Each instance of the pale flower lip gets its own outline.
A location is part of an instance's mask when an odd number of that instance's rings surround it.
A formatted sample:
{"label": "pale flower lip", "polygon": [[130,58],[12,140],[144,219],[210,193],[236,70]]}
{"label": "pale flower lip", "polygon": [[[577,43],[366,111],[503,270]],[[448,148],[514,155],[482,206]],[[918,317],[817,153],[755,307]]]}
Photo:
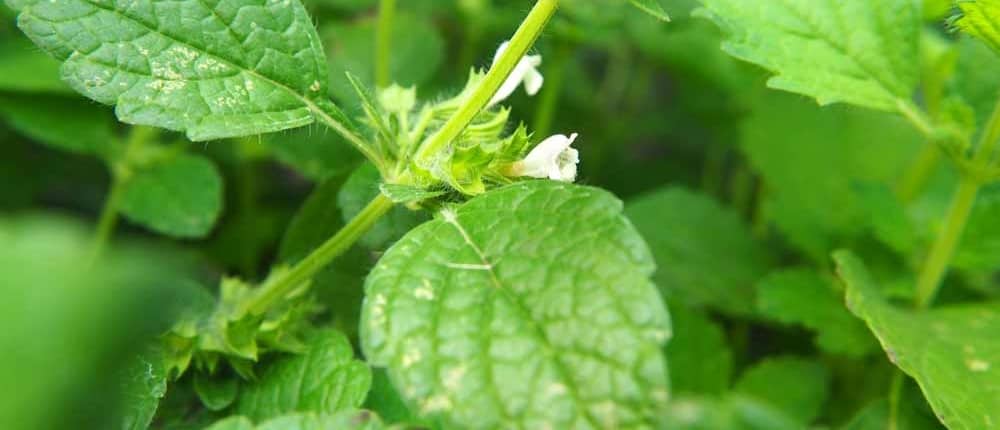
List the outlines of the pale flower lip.
{"label": "pale flower lip", "polygon": [[559,134],[551,136],[540,143],[522,160],[515,163],[513,171],[518,176],[523,176],[548,179],[567,182],[575,181],[577,173],[577,166],[579,162],[579,152],[571,146],[579,135],[574,133],[569,136]]}
{"label": "pale flower lip", "polygon": [[[520,60],[510,75],[490,101],[486,107],[490,107],[494,106],[507,98],[516,91],[517,87],[523,83],[526,92],[529,96],[533,96],[539,92],[544,82],[544,77],[537,68],[542,64],[542,55],[524,55]],[[493,60],[494,66],[509,45],[510,41],[505,41],[498,49]]]}

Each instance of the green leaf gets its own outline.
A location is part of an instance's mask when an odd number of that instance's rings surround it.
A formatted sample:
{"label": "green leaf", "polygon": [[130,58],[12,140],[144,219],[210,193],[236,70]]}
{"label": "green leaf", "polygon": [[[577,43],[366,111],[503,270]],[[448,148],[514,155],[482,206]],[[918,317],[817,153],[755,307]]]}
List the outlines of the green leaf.
{"label": "green leaf", "polygon": [[810,269],[786,269],[772,273],[758,283],[758,294],[757,307],[760,313],[771,319],[788,324],[800,324],[816,332],[815,342],[822,349],[831,353],[860,357],[874,350],[876,346],[874,340],[863,325],[858,322],[844,306],[841,293],[837,290],[832,281],[827,279]]}
{"label": "green leaf", "polygon": [[[265,133],[303,126],[314,122],[316,116],[336,115],[324,112],[333,108],[318,105],[326,94],[328,80],[324,54],[311,20],[298,0],[264,3],[252,0],[208,3],[195,0],[168,2],[151,0],[99,2],[88,0],[62,0],[58,2],[28,0],[19,17],[18,26],[39,46],[64,62],[61,75],[74,89],[99,102],[116,106],[118,118],[127,123],[157,126],[186,133],[191,140],[199,141]],[[97,28],[101,31],[80,31],[86,28]]]}
{"label": "green leaf", "polygon": [[167,377],[162,349],[150,348],[150,350],[136,357],[125,369],[123,389],[124,403],[123,421],[120,428],[124,430],[144,430],[148,428],[153,419],[161,399],[167,392]]}
{"label": "green leaf", "polygon": [[763,198],[764,214],[787,239],[790,243],[816,261],[826,263],[830,252],[841,242],[861,234],[869,222],[856,188],[856,183],[893,183],[923,144],[923,139],[901,119],[884,113],[839,107],[819,108],[794,96],[769,91],[754,102],[752,115],[741,126],[741,148],[753,167],[762,175],[767,190]]}
{"label": "green leaf", "polygon": [[980,193],[969,219],[955,256],[954,265],[964,269],[990,271],[995,271],[1000,265],[1000,223],[996,222],[1000,219],[1000,187],[994,186]]}
{"label": "green leaf", "polygon": [[819,363],[795,357],[779,357],[766,359],[747,370],[736,384],[734,390],[739,393],[762,401],[777,408],[804,425],[812,422],[819,414],[828,394],[830,379],[829,372]]}
{"label": "green leaf", "polygon": [[898,309],[883,299],[875,282],[860,259],[845,250],[834,254],[840,276],[847,288],[848,306],[857,316],[865,321],[885,349],[890,361],[916,380],[939,419],[950,429],[979,429],[990,428],[1000,422],[1000,395],[996,392],[1000,384],[1000,343],[996,335],[1000,330],[1000,305],[993,303],[953,306],[921,312]]}
{"label": "green leaf", "polygon": [[367,411],[351,410],[331,415],[308,413],[290,414],[274,418],[255,426],[251,420],[243,416],[234,416],[218,421],[206,430],[381,430],[385,428],[378,417]]}
{"label": "green leaf", "polygon": [[359,166],[363,159],[358,151],[336,134],[324,128],[305,127],[285,133],[277,133],[266,136],[265,143],[277,160],[291,167],[301,174],[314,181],[321,182],[332,177],[345,175],[351,172]]}
{"label": "green leaf", "polygon": [[644,242],[621,212],[622,203],[603,190],[548,181],[528,181],[493,190],[460,206],[443,209],[438,218],[414,229],[387,251],[367,280],[361,331],[363,349],[374,366],[388,366],[391,380],[411,406],[423,416],[439,417],[457,428],[494,428],[502,426],[569,428],[648,427],[654,414],[668,399],[666,367],[661,348],[670,336],[668,314],[650,278],[655,265]]}
{"label": "green leaf", "polygon": [[663,21],[670,21],[670,18],[658,0],[628,0],[631,5],[657,19]]}
{"label": "green leaf", "polygon": [[962,31],[979,39],[991,48],[995,53],[1000,54],[1000,1],[994,0],[957,0],[957,5],[960,11],[960,15],[954,18],[952,22],[955,27]]}
{"label": "green leaf", "polygon": [[0,94],[0,117],[14,129],[39,142],[61,150],[84,154],[108,156],[118,139],[114,134],[113,118],[108,110],[82,99],[34,94],[28,95]]}
{"label": "green leaf", "polygon": [[[432,78],[444,59],[445,41],[438,30],[433,26],[432,21],[399,11],[394,18],[391,45],[393,49],[390,61],[390,75],[393,82],[406,87],[423,84]],[[322,34],[324,43],[328,48],[331,82],[331,90],[337,98],[345,103],[356,101],[356,93],[353,87],[344,77],[348,72],[359,78],[361,83],[369,87],[373,87],[375,42],[375,19],[361,19],[345,25],[333,25],[326,27]]]}
{"label": "green leaf", "polygon": [[[941,430],[945,428],[939,423],[926,403],[918,389],[905,387],[901,392],[895,419],[896,429],[917,430]],[[860,411],[845,425],[839,430],[886,430],[890,419],[889,404],[886,399],[880,399],[865,407]]]}
{"label": "green leaf", "polygon": [[231,375],[212,375],[202,372],[197,372],[194,376],[194,390],[204,406],[210,410],[215,411],[220,411],[230,406],[236,399],[239,389],[239,380]]}
{"label": "green leaf", "polygon": [[[754,299],[753,284],[767,271],[766,250],[755,241],[748,228],[736,213],[722,207],[709,197],[678,187],[671,187],[652,193],[629,202],[625,213],[649,243],[658,267],[654,279],[666,296],[692,306],[707,306],[730,313],[739,314],[751,314]],[[720,261],[726,262],[724,267],[719,266]]]}
{"label": "green leaf", "polygon": [[663,411],[662,424],[659,428],[668,429],[697,430],[803,430],[803,425],[774,407],[757,399],[736,393],[731,393],[721,398],[690,397],[684,396],[672,400]]}
{"label": "green leaf", "polygon": [[671,307],[671,321],[674,334],[666,349],[668,362],[675,371],[670,374],[672,390],[677,393],[720,394],[729,388],[733,364],[732,353],[728,347],[725,333],[720,325],[711,320],[704,314],[681,307]]}
{"label": "green leaf", "polygon": [[863,213],[867,216],[868,222],[876,238],[904,256],[909,256],[915,251],[919,243],[916,227],[907,214],[906,209],[900,200],[886,185],[868,183],[862,184],[855,184],[854,190]]}
{"label": "green leaf", "polygon": [[167,235],[186,238],[202,237],[210,232],[220,214],[222,207],[222,179],[217,169],[212,162],[201,156],[182,154],[171,159],[160,162],[138,171],[127,183],[122,202],[122,213],[130,220]]}
{"label": "green leaf", "polygon": [[731,37],[722,46],[730,55],[761,66],[776,74],[767,82],[770,87],[815,97],[821,105],[843,102],[880,110],[896,111],[902,102],[909,102],[919,79],[918,49],[922,20],[919,2],[912,0],[843,0],[817,3],[813,0],[763,0],[750,2],[743,0],[701,0],[705,8],[696,12],[713,20]]}
{"label": "green leaf", "polygon": [[361,406],[371,385],[371,371],[365,363],[356,360],[350,344],[344,335],[334,330],[321,330],[307,338],[308,348],[303,354],[284,358],[272,364],[265,370],[258,380],[243,386],[236,406],[236,411],[257,421],[261,421],[294,412],[312,412],[325,414],[354,409]]}
{"label": "green leaf", "polygon": [[73,94],[73,90],[60,80],[59,62],[34,48],[24,37],[0,41],[0,90],[7,92],[49,93],[58,94]]}
{"label": "green leaf", "polygon": [[[365,163],[355,170],[344,184],[337,198],[340,207],[342,211],[343,221],[346,222],[354,218],[370,201],[381,193],[380,184],[382,178],[376,167],[370,163]],[[415,227],[429,218],[425,213],[412,210],[400,205],[394,207],[384,216],[360,239],[360,243],[371,249],[383,249]]]}

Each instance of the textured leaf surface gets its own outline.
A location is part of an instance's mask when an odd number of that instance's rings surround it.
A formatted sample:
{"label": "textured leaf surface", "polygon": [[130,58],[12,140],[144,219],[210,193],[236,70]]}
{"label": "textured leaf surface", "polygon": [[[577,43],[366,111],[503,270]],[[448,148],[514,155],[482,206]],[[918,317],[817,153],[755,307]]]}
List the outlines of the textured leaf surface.
{"label": "textured leaf surface", "polygon": [[681,369],[670,374],[671,388],[675,393],[720,394],[729,388],[733,364],[733,358],[724,332],[721,326],[710,319],[704,314],[681,307],[672,307],[671,316],[674,335],[667,347],[667,357],[672,369]]}
{"label": "textured leaf surface", "polygon": [[661,348],[670,335],[668,316],[654,285],[648,280],[655,266],[645,244],[621,213],[622,203],[602,190],[547,181],[529,181],[497,189],[457,207],[445,209],[438,218],[415,229],[390,248],[368,278],[362,322],[362,343],[367,356],[377,366],[388,366],[391,379],[409,403],[424,415],[438,416],[460,428],[494,428],[513,425],[529,428],[647,428],[654,413],[668,399],[666,367]]}
{"label": "textured leaf surface", "polygon": [[994,0],[958,0],[957,5],[961,12],[960,16],[955,19],[954,24],[960,30],[981,40],[997,53],[1000,54],[1000,1]]}
{"label": "textured leaf surface", "polygon": [[218,217],[222,207],[222,180],[217,169],[208,159],[198,156],[183,154],[171,159],[155,164],[137,172],[127,184],[122,202],[122,212],[129,220],[141,224],[161,233],[178,237],[202,237],[210,231]]}
{"label": "textured leaf surface", "polygon": [[731,36],[722,49],[736,57],[759,65],[777,74],[767,82],[770,87],[815,97],[821,105],[844,102],[882,110],[895,111],[900,101],[909,101],[918,81],[919,73],[918,49],[922,15],[918,0],[849,0],[827,1],[805,0],[700,0],[706,8],[701,11],[722,27]]}
{"label": "textured leaf surface", "polygon": [[857,356],[865,355],[876,347],[874,340],[863,325],[857,321],[844,306],[841,293],[835,289],[832,282],[810,269],[789,269],[770,274],[759,283],[757,307],[762,314],[772,319],[786,323],[804,325],[817,333],[815,341],[819,347],[829,352]]}
{"label": "textured leaf surface", "polygon": [[324,55],[314,28],[299,0],[268,1],[260,0],[207,1],[195,0],[59,0],[54,2],[34,0],[27,2],[19,17],[19,26],[36,44],[63,61],[62,76],[76,90],[101,103],[117,105],[116,113],[123,122],[157,126],[184,132],[193,140],[206,140],[271,132],[306,125],[322,112],[315,102],[326,95],[327,75]]}
{"label": "textured leaf surface", "polygon": [[739,393],[758,399],[779,409],[802,424],[807,424],[817,417],[826,399],[831,377],[827,371],[820,363],[793,357],[771,358],[757,364],[745,372],[737,383],[734,390]]}
{"label": "textured leaf surface", "polygon": [[990,429],[1000,425],[1000,344],[996,335],[1000,330],[1000,305],[993,303],[946,307],[918,313],[896,308],[881,297],[878,288],[862,262],[849,252],[842,251],[835,254],[840,276],[847,287],[847,299],[852,312],[865,321],[881,343],[891,361],[918,382],[926,397],[940,420],[950,429]]}
{"label": "textured leaf surface", "polygon": [[629,202],[625,212],[649,244],[657,263],[656,282],[667,297],[695,306],[708,306],[728,312],[746,314],[753,310],[753,285],[766,271],[765,250],[754,240],[747,227],[735,213],[723,208],[709,197],[681,188],[667,188]]}
{"label": "textured leaf surface", "polygon": [[315,332],[308,340],[308,349],[301,355],[284,358],[267,368],[257,381],[243,386],[236,407],[238,413],[260,421],[295,412],[311,412],[328,414],[360,407],[371,385],[371,372],[367,365],[355,359],[351,345],[343,334],[333,330]]}

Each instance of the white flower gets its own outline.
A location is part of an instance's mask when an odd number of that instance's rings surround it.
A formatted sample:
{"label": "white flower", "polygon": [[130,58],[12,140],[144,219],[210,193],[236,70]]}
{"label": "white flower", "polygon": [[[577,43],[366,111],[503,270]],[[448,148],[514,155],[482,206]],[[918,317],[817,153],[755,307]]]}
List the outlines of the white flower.
{"label": "white flower", "polygon": [[571,147],[578,135],[574,133],[569,136],[561,135],[551,136],[540,143],[522,160],[514,164],[513,173],[517,176],[525,176],[539,178],[546,178],[559,181],[573,182],[576,177],[579,160],[579,154],[577,150]]}
{"label": "white flower", "polygon": [[[506,80],[499,89],[490,101],[487,107],[491,107],[506,99],[517,89],[518,85],[523,83],[526,93],[531,96],[537,94],[543,85],[544,77],[536,68],[542,64],[542,55],[527,55],[522,57]],[[495,65],[509,45],[509,41],[505,41],[498,49],[494,57],[493,64]]]}

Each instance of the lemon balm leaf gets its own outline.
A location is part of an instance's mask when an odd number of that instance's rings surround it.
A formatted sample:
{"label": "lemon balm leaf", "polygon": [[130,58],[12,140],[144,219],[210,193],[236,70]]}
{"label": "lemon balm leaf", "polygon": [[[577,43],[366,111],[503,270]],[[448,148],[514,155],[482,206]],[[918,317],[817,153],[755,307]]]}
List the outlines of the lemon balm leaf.
{"label": "lemon balm leaf", "polygon": [[996,302],[942,307],[928,311],[918,312],[897,308],[883,298],[871,274],[858,257],[846,251],[839,251],[834,255],[840,277],[847,289],[847,303],[852,312],[864,321],[879,340],[889,359],[904,372],[915,379],[940,421],[947,427],[953,429],[969,429],[990,428],[1000,421],[1000,399],[995,388],[1000,386],[1000,343],[995,335],[1000,329],[1000,307]]}
{"label": "lemon balm leaf", "polygon": [[650,278],[655,265],[645,244],[622,214],[622,202],[600,189],[543,181],[529,181],[497,189],[455,207],[445,208],[437,218],[411,231],[386,252],[368,278],[361,327],[362,347],[371,363],[388,368],[389,378],[413,410],[426,417],[439,418],[457,428],[494,428],[506,426],[533,428],[617,428],[652,427],[655,413],[669,400],[663,346],[671,334],[666,309]]}
{"label": "lemon balm leaf", "polygon": [[996,53],[1000,53],[1000,1],[994,0],[958,0],[957,5],[960,11],[960,15],[956,16],[952,22],[954,26],[963,32],[977,38],[986,44]]}
{"label": "lemon balm leaf", "polygon": [[192,140],[199,141],[272,132],[308,125],[318,118],[335,127],[346,127],[336,107],[326,101],[328,81],[324,54],[314,26],[299,0],[268,1],[243,0],[228,2],[141,0],[72,0],[24,1],[17,25],[40,47],[62,61],[62,78],[78,91],[97,102],[114,105],[119,119],[128,123],[156,126],[183,132]]}
{"label": "lemon balm leaf", "polygon": [[704,7],[695,12],[714,20],[730,37],[722,45],[723,50],[735,57],[758,65],[776,74],[767,82],[770,87],[814,97],[822,105],[841,102],[886,111],[896,111],[901,103],[909,101],[919,79],[918,50],[922,19],[919,2],[912,0],[846,0],[817,2],[813,0],[700,0]]}

